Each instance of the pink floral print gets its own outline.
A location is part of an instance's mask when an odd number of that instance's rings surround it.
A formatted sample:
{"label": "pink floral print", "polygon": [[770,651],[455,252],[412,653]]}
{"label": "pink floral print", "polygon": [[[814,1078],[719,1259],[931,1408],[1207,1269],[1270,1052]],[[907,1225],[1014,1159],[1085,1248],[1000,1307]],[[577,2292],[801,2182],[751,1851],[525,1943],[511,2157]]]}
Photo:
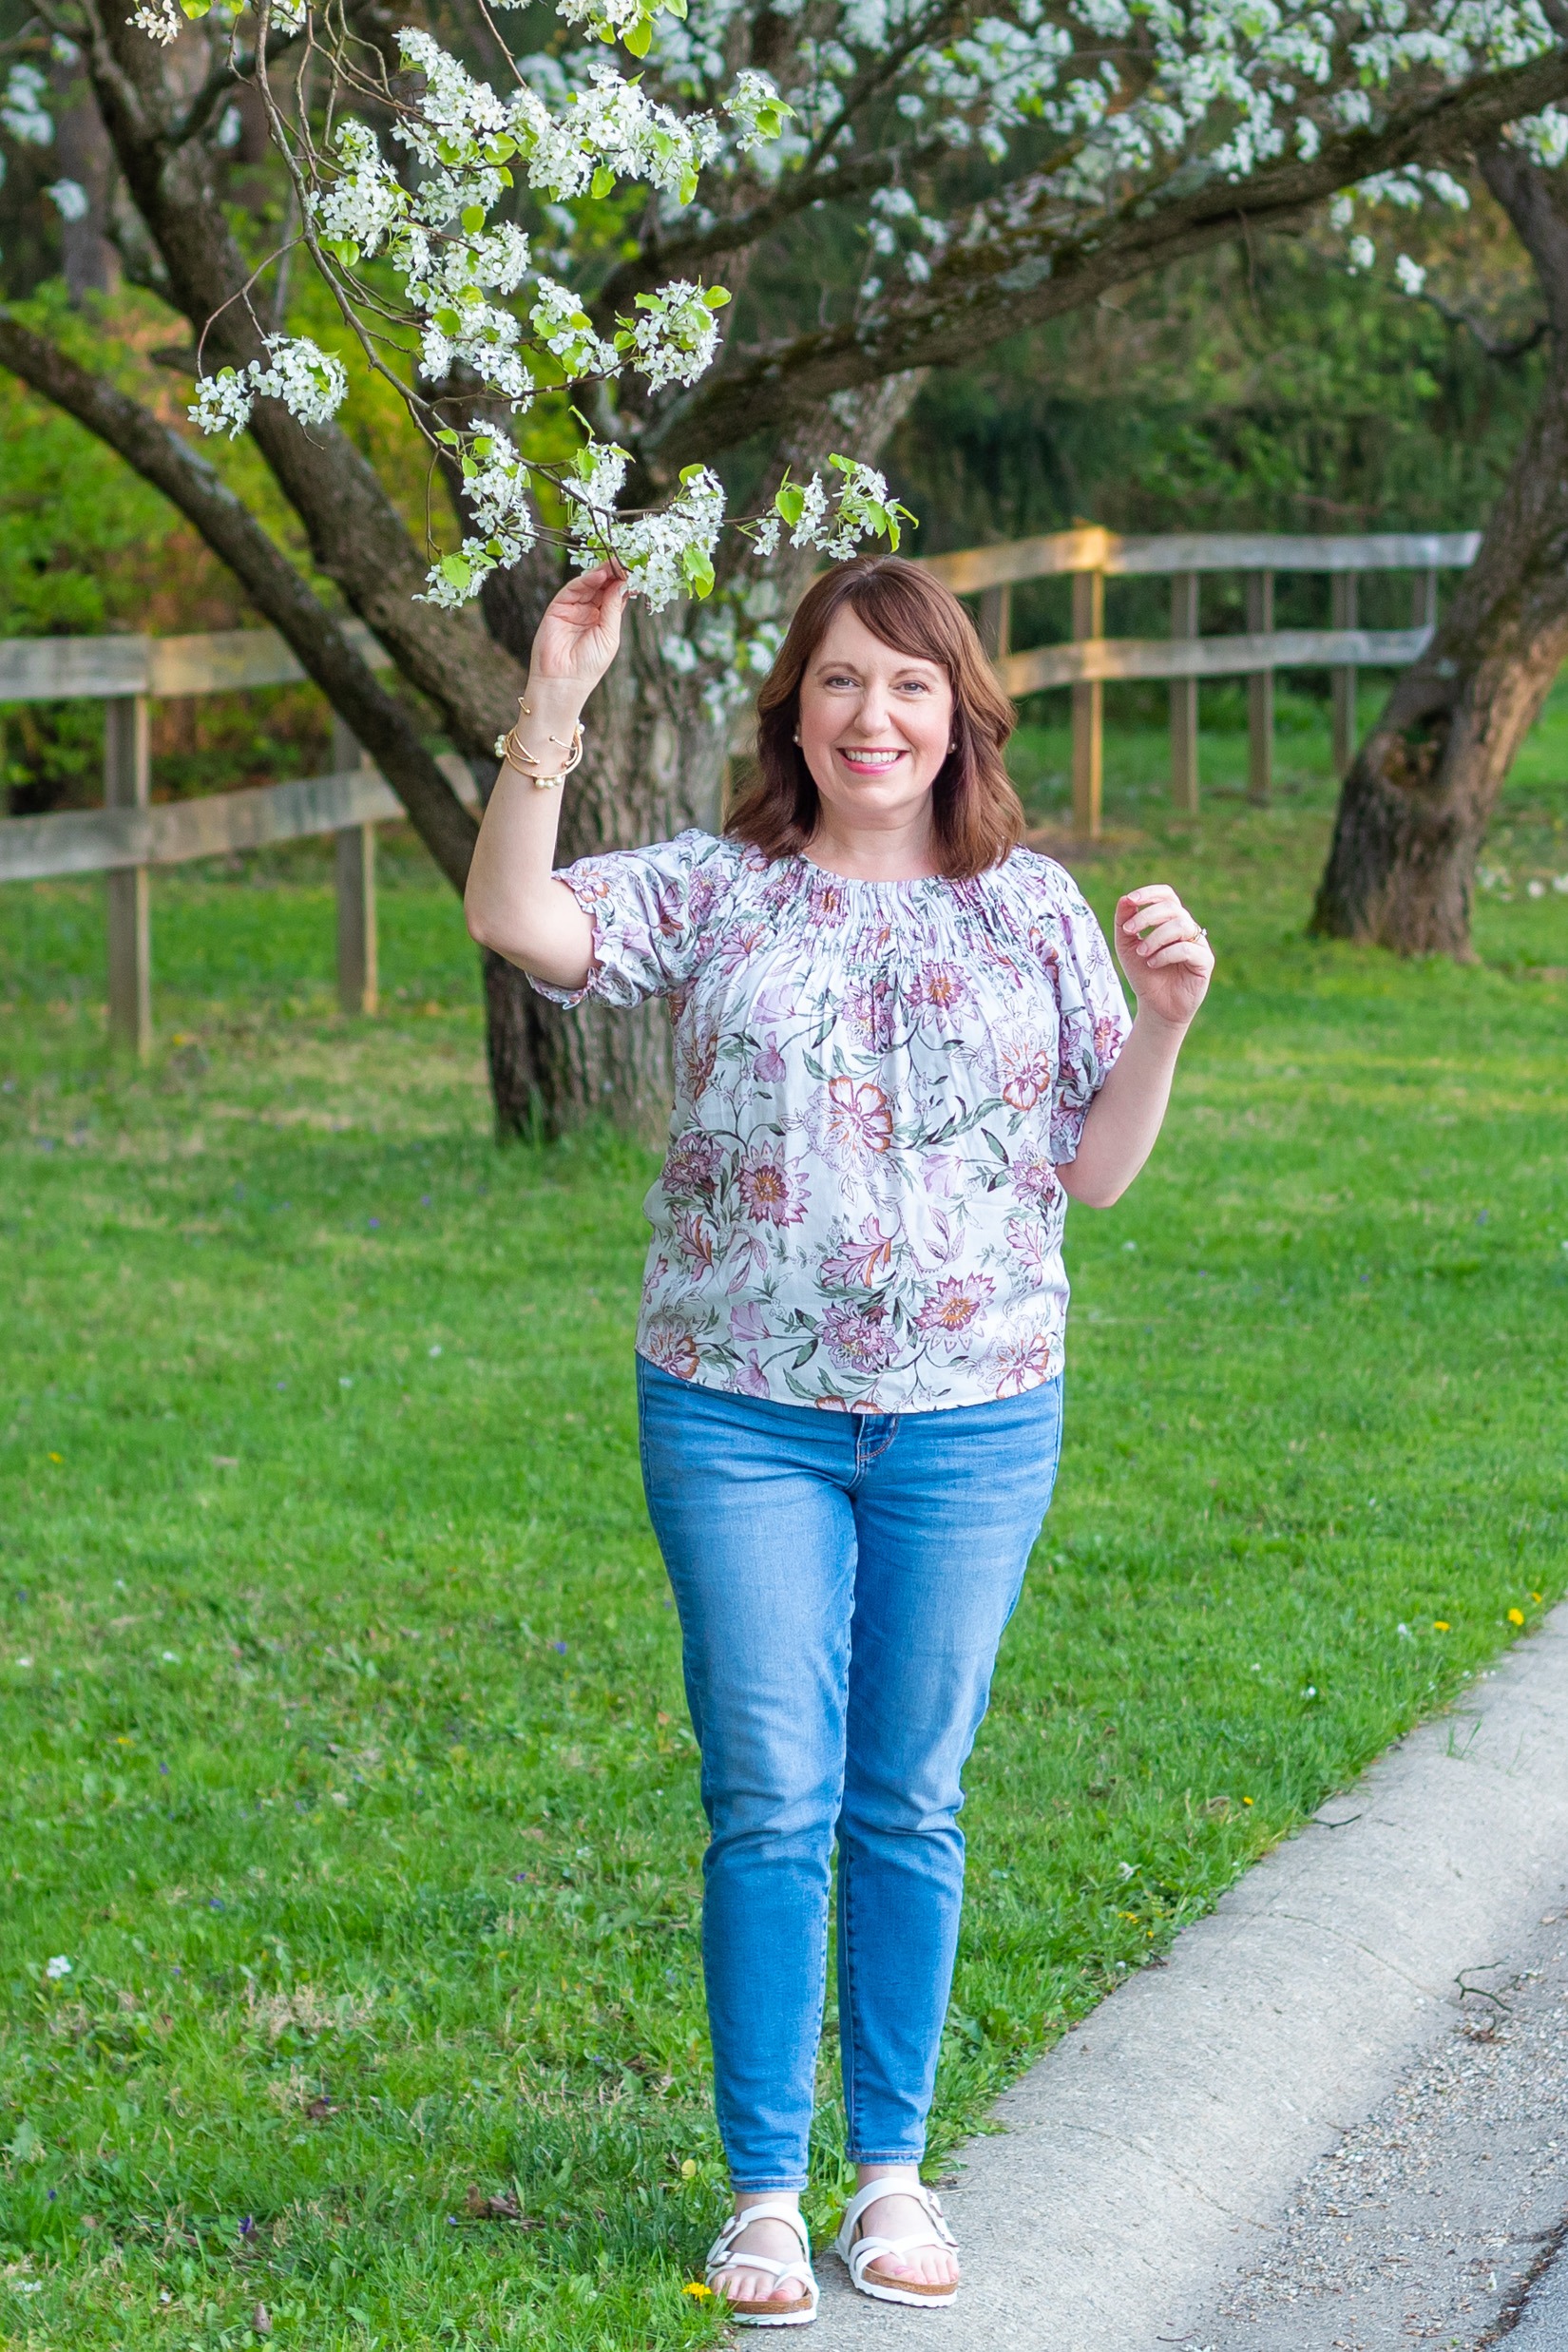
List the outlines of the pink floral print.
{"label": "pink floral print", "polygon": [[807,1190],[804,1179],[788,1167],[782,1145],[773,1146],[762,1142],[743,1155],[738,1166],[736,1183],[744,1213],[756,1222],[781,1226],[802,1222],[805,1215]]}
{"label": "pink floral print", "polygon": [[1061,1254],[1066,1200],[1055,1170],[1076,1155],[1085,1113],[1128,1034],[1128,1013],[1105,941],[1071,878],[1051,861],[1023,850],[975,880],[871,884],[829,875],[801,857],[770,862],[743,845],[694,832],[672,842],[582,861],[560,875],[593,919],[596,960],[583,991],[540,991],[567,1005],[589,994],[623,1007],[661,995],[674,1021],[677,1097],[665,1166],[645,1205],[652,1228],[638,1348],[660,1368],[698,1384],[786,1403],[879,1413],[939,1409],[1023,1393],[1060,1372],[1068,1291]]}

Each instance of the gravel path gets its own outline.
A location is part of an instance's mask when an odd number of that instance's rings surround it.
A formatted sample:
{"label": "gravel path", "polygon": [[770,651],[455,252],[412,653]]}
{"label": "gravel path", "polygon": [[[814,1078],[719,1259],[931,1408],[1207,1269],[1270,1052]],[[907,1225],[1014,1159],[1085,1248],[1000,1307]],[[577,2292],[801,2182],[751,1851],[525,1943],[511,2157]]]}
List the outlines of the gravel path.
{"label": "gravel path", "polygon": [[1452,2025],[1433,2054],[1309,2172],[1281,2220],[1279,2240],[1266,2257],[1222,2293],[1183,2342],[1194,2352],[1387,2352],[1391,2346],[1427,2343],[1468,2351],[1496,2342],[1507,2352],[1568,2352],[1568,2257],[1554,2265],[1568,2221],[1568,1904],[1561,1900],[1493,1966],[1466,1969]]}

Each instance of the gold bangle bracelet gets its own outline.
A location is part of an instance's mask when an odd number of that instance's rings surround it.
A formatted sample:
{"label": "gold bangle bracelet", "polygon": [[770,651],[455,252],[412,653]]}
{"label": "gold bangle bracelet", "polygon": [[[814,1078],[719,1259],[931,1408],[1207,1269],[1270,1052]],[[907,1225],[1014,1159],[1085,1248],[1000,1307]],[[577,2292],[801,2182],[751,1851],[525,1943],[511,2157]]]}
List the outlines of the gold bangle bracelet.
{"label": "gold bangle bracelet", "polygon": [[519,738],[518,727],[522,717],[532,716],[528,705],[520,702],[520,720],[496,745],[498,755],[520,773],[527,775],[538,790],[558,789],[582,761],[584,742],[582,722],[575,723],[570,740],[564,742],[551,735],[545,739],[556,749],[567,755],[560,768],[547,770],[533,751]]}

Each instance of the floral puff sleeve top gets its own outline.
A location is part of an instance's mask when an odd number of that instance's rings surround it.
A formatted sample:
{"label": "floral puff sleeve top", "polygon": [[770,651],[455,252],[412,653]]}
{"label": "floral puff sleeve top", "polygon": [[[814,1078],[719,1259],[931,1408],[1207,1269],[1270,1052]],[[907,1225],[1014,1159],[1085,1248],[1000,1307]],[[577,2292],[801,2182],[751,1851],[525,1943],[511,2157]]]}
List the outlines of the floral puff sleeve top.
{"label": "floral puff sleeve top", "polygon": [[639,1352],[668,1372],[701,1385],[790,1404],[890,1413],[959,1406],[1022,1393],[1060,1372],[1068,1289],[1061,1252],[1066,1199],[1054,1171],[1076,1156],[1086,1113],[1129,1032],[1128,1011],[1103,934],[1069,875],[1051,860],[1023,850],[973,880],[857,881],[695,831],[649,849],[583,859],[560,874],[594,923],[594,964],[583,991],[540,990],[564,1005],[590,994],[620,1007],[665,995],[674,1018],[678,1087],[666,1161],[645,1205],[653,1230],[638,1336]]}

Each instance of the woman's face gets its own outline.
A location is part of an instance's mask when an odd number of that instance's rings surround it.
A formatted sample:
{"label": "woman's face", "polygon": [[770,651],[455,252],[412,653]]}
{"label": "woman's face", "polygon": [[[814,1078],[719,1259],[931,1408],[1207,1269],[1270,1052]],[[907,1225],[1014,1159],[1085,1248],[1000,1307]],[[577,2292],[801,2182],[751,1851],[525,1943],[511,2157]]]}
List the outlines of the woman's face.
{"label": "woman's face", "polygon": [[848,604],[840,607],[804,671],[799,693],[798,741],[827,815],[856,826],[893,829],[918,818],[952,744],[953,692],[944,665],[900,653],[875,636]]}

